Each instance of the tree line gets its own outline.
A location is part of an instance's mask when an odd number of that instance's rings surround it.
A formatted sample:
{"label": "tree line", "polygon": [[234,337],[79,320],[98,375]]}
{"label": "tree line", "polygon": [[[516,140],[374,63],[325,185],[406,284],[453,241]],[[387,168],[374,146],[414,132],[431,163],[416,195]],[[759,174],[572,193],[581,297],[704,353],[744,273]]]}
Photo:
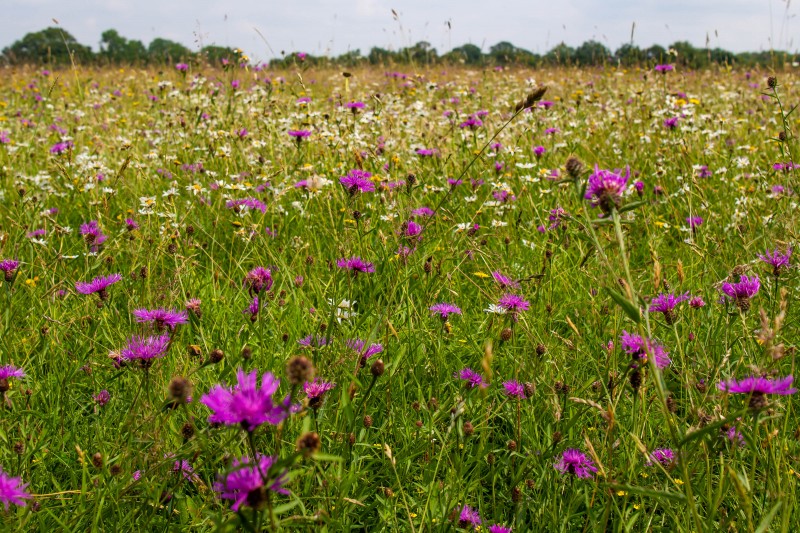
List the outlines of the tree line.
{"label": "tree line", "polygon": [[[366,56],[356,49],[334,57],[313,55],[300,52],[281,53],[281,57],[271,60],[269,66],[273,68],[287,67],[298,64],[321,66],[341,66],[411,64],[417,65],[462,64],[473,66],[491,66],[518,65],[535,67],[544,66],[650,65],[660,63],[672,63],[687,68],[699,69],[712,65],[758,66],[777,67],[798,62],[798,54],[776,51],[768,51],[735,53],[719,48],[698,48],[685,41],[678,41],[665,48],[659,45],[641,48],[632,43],[624,44],[613,52],[603,44],[591,39],[576,48],[561,42],[543,55],[537,54],[504,41],[491,46],[487,53],[474,44],[465,44],[440,55],[426,40],[395,51],[374,46]],[[82,64],[148,65],[173,64],[179,62],[207,61],[213,63],[243,60],[237,49],[213,45],[193,51],[181,44],[167,39],[157,38],[147,45],[138,40],[130,40],[120,35],[118,31],[110,29],[102,33],[98,51],[80,43],[68,32],[60,28],[52,27],[30,33],[2,50],[0,61],[9,64],[36,64],[59,65],[76,61]]]}

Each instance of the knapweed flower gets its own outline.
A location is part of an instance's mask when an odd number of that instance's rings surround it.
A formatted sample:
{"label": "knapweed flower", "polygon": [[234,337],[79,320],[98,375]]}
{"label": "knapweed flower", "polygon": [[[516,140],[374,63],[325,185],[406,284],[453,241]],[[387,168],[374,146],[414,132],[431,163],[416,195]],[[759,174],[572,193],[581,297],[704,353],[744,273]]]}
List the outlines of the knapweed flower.
{"label": "knapweed flower", "polygon": [[257,210],[263,213],[266,213],[268,207],[263,202],[256,198],[249,197],[247,198],[230,200],[226,203],[226,207],[230,209],[234,209],[238,212],[241,208],[241,207],[245,207],[251,210]]}
{"label": "knapweed flower", "polygon": [[185,460],[176,460],[173,464],[172,472],[176,473],[180,473],[185,481],[196,482],[200,480],[199,476],[195,472],[189,461],[184,459]]}
{"label": "knapweed flower", "polygon": [[664,127],[668,129],[675,129],[680,118],[676,117],[671,117],[666,119],[665,119],[663,123]]}
{"label": "knapweed flower", "polygon": [[260,304],[259,299],[256,295],[248,306],[243,312],[244,314],[249,315],[251,322],[256,322],[257,318],[260,308]]}
{"label": "knapweed flower", "polygon": [[704,219],[699,216],[694,216],[690,217],[686,217],[686,221],[689,226],[690,230],[693,232],[700,226],[704,223]]}
{"label": "knapweed flower", "polygon": [[659,64],[655,66],[655,71],[659,72],[664,73],[671,71],[674,69],[673,65],[667,64]]}
{"label": "knapweed flower", "polygon": [[309,335],[297,341],[299,345],[306,348],[321,347],[328,345],[330,341],[329,337],[313,335]]}
{"label": "knapweed flower", "polygon": [[186,311],[167,310],[159,308],[154,310],[142,309],[135,309],[132,313],[136,318],[138,323],[153,323],[157,330],[160,331],[168,327],[173,331],[177,325],[188,323],[188,315]]}
{"label": "knapweed flower", "polygon": [[363,261],[360,257],[354,256],[350,258],[342,258],[337,260],[337,266],[342,269],[351,271],[355,275],[362,273],[375,273],[375,267],[373,263]]}
{"label": "knapweed flower", "polygon": [[615,169],[614,171],[601,169],[595,165],[595,172],[589,176],[587,189],[584,198],[590,201],[591,207],[599,207],[606,214],[611,213],[612,209],[619,208],[622,196],[624,192],[630,177],[630,169],[626,168],[624,176],[621,169]]}
{"label": "knapweed flower", "polygon": [[127,346],[120,351],[120,355],[122,359],[131,361],[138,360],[141,364],[146,366],[152,363],[153,359],[165,357],[170,341],[169,335],[153,336],[142,336],[134,335],[129,340]]}
{"label": "knapweed flower", "polygon": [[311,132],[308,130],[289,130],[288,135],[296,140],[298,143],[304,139],[311,136]]}
{"label": "knapweed flower", "polygon": [[187,72],[189,67],[188,64],[184,63],[178,63],[175,65],[175,69],[180,72]]}
{"label": "knapweed flower", "polygon": [[503,382],[504,394],[511,397],[516,397],[520,399],[526,399],[525,390],[524,385],[515,380],[508,380],[510,381]]}
{"label": "knapweed flower", "polygon": [[508,277],[504,275],[499,271],[494,271],[491,273],[493,278],[498,284],[502,288],[517,288],[520,286],[519,282],[515,281]]}
{"label": "knapweed flower", "polygon": [[740,281],[736,283],[726,282],[722,284],[721,290],[729,298],[735,301],[737,305],[742,312],[746,312],[750,307],[750,299],[756,295],[760,288],[760,281],[758,276],[749,277],[741,274]]}
{"label": "knapweed flower", "polygon": [[309,401],[309,406],[313,409],[318,409],[323,404],[323,397],[325,393],[335,388],[336,384],[334,383],[322,381],[318,378],[314,378],[312,382],[305,382],[303,385],[303,390],[307,396]]}
{"label": "knapweed flower", "polygon": [[283,494],[288,494],[287,490],[282,487],[287,481],[287,471],[282,471],[276,474],[269,472],[277,461],[277,458],[258,454],[255,465],[251,464],[251,458],[245,456],[239,459],[234,459],[230,470],[225,476],[219,476],[213,487],[214,491],[218,492],[220,498],[234,500],[230,510],[237,511],[244,505],[259,510],[267,501],[267,491]]}
{"label": "knapweed flower", "polygon": [[768,249],[765,254],[757,256],[760,260],[772,266],[774,276],[778,277],[783,270],[790,268],[790,263],[792,252],[792,248],[788,248],[785,254],[781,254],[777,248],[771,252]]}
{"label": "knapweed flower", "polygon": [[129,218],[126,218],[124,222],[128,231],[133,231],[139,229],[140,225],[133,219]]}
{"label": "knapweed flower", "polygon": [[418,208],[411,211],[411,215],[414,217],[430,217],[434,215],[434,211],[428,207],[424,206],[419,208]]}
{"label": "knapweed flower", "polygon": [[513,320],[517,322],[517,316],[520,312],[529,310],[529,302],[525,300],[522,296],[510,293],[502,295],[497,304],[508,312],[510,312]]}
{"label": "knapweed flower", "polygon": [[669,448],[662,448],[656,449],[649,455],[646,465],[650,466],[655,463],[659,463],[665,466],[670,466],[674,464],[676,458],[673,450]]}
{"label": "knapweed flower", "polygon": [[67,141],[63,142],[54,143],[49,150],[51,154],[59,155],[63,153],[72,149],[74,145],[72,141]]}
{"label": "knapweed flower", "polygon": [[95,278],[89,282],[76,282],[75,287],[78,293],[85,295],[96,293],[101,300],[105,300],[108,298],[107,289],[109,286],[121,280],[122,276],[119,274],[113,274],[108,276]]}
{"label": "knapweed flower", "polygon": [[429,309],[433,315],[437,315],[443,320],[447,320],[450,314],[454,314],[461,315],[462,313],[460,308],[453,304],[443,302],[432,305]]}
{"label": "knapweed flower", "polygon": [[790,395],[796,393],[797,389],[791,387],[794,377],[790,375],[783,378],[771,379],[761,376],[751,376],[738,381],[733,379],[721,382],[717,385],[720,391],[741,394],[750,394],[750,408],[758,410],[764,408],[767,404],[766,395]]}
{"label": "knapweed flower", "polygon": [[482,521],[479,514],[477,510],[465,504],[460,511],[458,523],[459,527],[464,528],[474,528],[480,525]]}
{"label": "knapweed flower", "polygon": [[11,378],[23,378],[26,374],[24,370],[20,368],[16,367],[12,365],[5,365],[0,367],[0,380],[7,380]]}
{"label": "knapweed flower", "polygon": [[401,234],[408,239],[412,239],[417,238],[417,240],[421,240],[421,237],[419,237],[423,230],[423,226],[412,220],[403,223],[401,230]]}
{"label": "knapweed flower", "polygon": [[28,483],[23,484],[21,478],[17,477],[11,477],[0,468],[0,500],[4,505],[7,511],[9,507],[9,503],[20,506],[26,506],[25,500],[33,497],[25,490],[28,486]]}
{"label": "knapweed flower", "polygon": [[107,236],[102,233],[96,220],[91,220],[91,221],[80,226],[80,232],[87,244],[92,247],[92,250],[96,250],[96,247],[107,241]]}
{"label": "knapweed flower", "polygon": [[369,172],[358,169],[353,169],[345,176],[340,177],[339,181],[348,191],[351,196],[355,195],[356,193],[373,192],[375,189],[375,185],[370,179],[373,175]]}
{"label": "knapweed flower", "polygon": [[363,340],[357,338],[346,341],[346,346],[360,356],[360,362],[362,367],[366,365],[367,360],[371,357],[379,353],[383,353],[383,345],[375,343],[368,346],[366,344]]}
{"label": "knapweed flower", "polygon": [[101,407],[106,405],[110,399],[110,394],[107,390],[103,389],[92,397],[95,402]]}
{"label": "knapweed flower", "polygon": [[533,152],[535,156],[535,157],[539,158],[543,156],[546,152],[547,151],[545,147],[541,146],[536,146],[533,148]]}
{"label": "knapweed flower", "polygon": [[565,449],[559,462],[554,465],[555,469],[564,474],[572,474],[579,478],[589,478],[593,477],[593,473],[598,470],[594,465],[592,460],[583,453],[576,449]]}
{"label": "knapweed flower", "polygon": [[232,387],[225,387],[221,385],[215,385],[201,398],[200,402],[208,407],[212,412],[208,419],[210,423],[217,423],[230,426],[239,425],[250,433],[263,423],[276,425],[288,417],[291,411],[290,397],[287,395],[283,402],[277,403],[272,396],[277,392],[280,382],[271,372],[264,372],[259,388],[256,370],[248,374],[240,368],[237,372],[238,384]]}
{"label": "knapweed flower", "polygon": [[466,386],[471,389],[473,389],[477,387],[484,388],[487,386],[484,380],[482,375],[468,367],[466,367],[460,371],[455,373],[454,377],[455,377],[466,382]]}
{"label": "knapweed flower", "polygon": [[4,274],[4,278],[6,282],[10,282],[14,279],[14,275],[20,264],[18,260],[6,259],[0,261],[0,269]]}
{"label": "knapweed flower", "polygon": [[436,151],[433,149],[420,148],[415,150],[416,154],[422,157],[428,157],[432,156],[436,154]]}
{"label": "knapweed flower", "polygon": [[667,324],[672,325],[675,320],[674,308],[680,303],[689,299],[690,297],[689,292],[687,292],[682,295],[666,294],[662,293],[652,299],[651,304],[648,310],[650,313],[659,312],[663,314]]}
{"label": "knapweed flower", "polygon": [[701,296],[695,296],[690,299],[689,303],[690,307],[691,307],[695,309],[701,308],[705,306],[705,303]]}
{"label": "knapweed flower", "polygon": [[201,300],[197,298],[191,298],[185,302],[184,306],[187,311],[198,318],[202,317]]}
{"label": "knapweed flower", "polygon": [[624,330],[620,338],[622,350],[632,356],[635,362],[646,362],[648,354],[653,356],[656,366],[661,369],[666,368],[671,362],[668,352],[662,346],[651,339],[647,340],[636,334],[631,334]]}
{"label": "knapweed flower", "polygon": [[499,524],[495,524],[488,527],[488,532],[491,533],[509,533],[513,532],[511,527],[507,527]]}
{"label": "knapweed flower", "polygon": [[256,267],[247,274],[244,280],[244,285],[247,286],[248,290],[251,295],[260,293],[263,291],[269,291],[273,285],[273,281],[270,269],[263,267]]}

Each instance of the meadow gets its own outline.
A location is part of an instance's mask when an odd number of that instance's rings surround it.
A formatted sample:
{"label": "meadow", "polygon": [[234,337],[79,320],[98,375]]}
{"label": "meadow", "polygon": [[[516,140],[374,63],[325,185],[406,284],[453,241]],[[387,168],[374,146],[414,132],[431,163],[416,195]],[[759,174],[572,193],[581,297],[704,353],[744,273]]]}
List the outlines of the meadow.
{"label": "meadow", "polygon": [[717,67],[687,72],[666,63],[653,68],[520,69],[456,67],[334,70],[296,66],[278,72],[243,61],[217,67],[183,64],[159,68],[5,68],[0,83],[0,396],[0,521],[6,531],[677,531],[792,531],[800,527],[797,510],[800,425],[793,385],[798,329],[798,277],[792,252],[798,231],[796,113],[800,84],[795,73]]}

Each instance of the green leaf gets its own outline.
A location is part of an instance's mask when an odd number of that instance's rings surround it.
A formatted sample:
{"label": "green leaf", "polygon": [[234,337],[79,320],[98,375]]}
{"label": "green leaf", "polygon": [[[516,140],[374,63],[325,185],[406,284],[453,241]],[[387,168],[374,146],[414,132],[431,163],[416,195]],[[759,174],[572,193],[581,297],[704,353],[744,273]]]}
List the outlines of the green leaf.
{"label": "green leaf", "polygon": [[781,501],[778,501],[772,508],[769,512],[760,522],[754,533],[762,533],[766,532],[774,517],[780,508],[782,503]]}
{"label": "green leaf", "polygon": [[647,203],[647,201],[641,200],[643,201],[638,201],[629,203],[619,208],[618,212],[621,213],[633,210]]}
{"label": "green leaf", "polygon": [[733,420],[748,413],[746,408],[734,414],[727,418],[717,421],[687,435],[682,439],[678,445],[679,448],[683,448],[687,444],[692,441],[702,437],[714,431],[721,429],[724,425],[728,424]]}
{"label": "green leaf", "polygon": [[607,290],[612,298],[623,310],[634,322],[638,323],[642,320],[638,306],[613,289],[607,287]]}

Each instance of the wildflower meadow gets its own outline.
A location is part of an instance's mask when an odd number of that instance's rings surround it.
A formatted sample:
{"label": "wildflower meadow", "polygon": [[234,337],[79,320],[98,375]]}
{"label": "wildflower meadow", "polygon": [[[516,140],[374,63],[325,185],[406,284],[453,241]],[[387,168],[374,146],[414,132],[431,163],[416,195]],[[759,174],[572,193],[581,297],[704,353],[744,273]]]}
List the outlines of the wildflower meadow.
{"label": "wildflower meadow", "polygon": [[5,68],[0,83],[0,521],[4,531],[786,531],[799,529],[800,441],[794,368],[798,338],[796,246],[798,227],[798,77],[790,71],[711,66],[695,72],[670,63],[637,67],[546,68],[450,66],[340,69],[295,63],[273,69],[240,59],[212,66],[198,62],[147,68],[85,66]]}

